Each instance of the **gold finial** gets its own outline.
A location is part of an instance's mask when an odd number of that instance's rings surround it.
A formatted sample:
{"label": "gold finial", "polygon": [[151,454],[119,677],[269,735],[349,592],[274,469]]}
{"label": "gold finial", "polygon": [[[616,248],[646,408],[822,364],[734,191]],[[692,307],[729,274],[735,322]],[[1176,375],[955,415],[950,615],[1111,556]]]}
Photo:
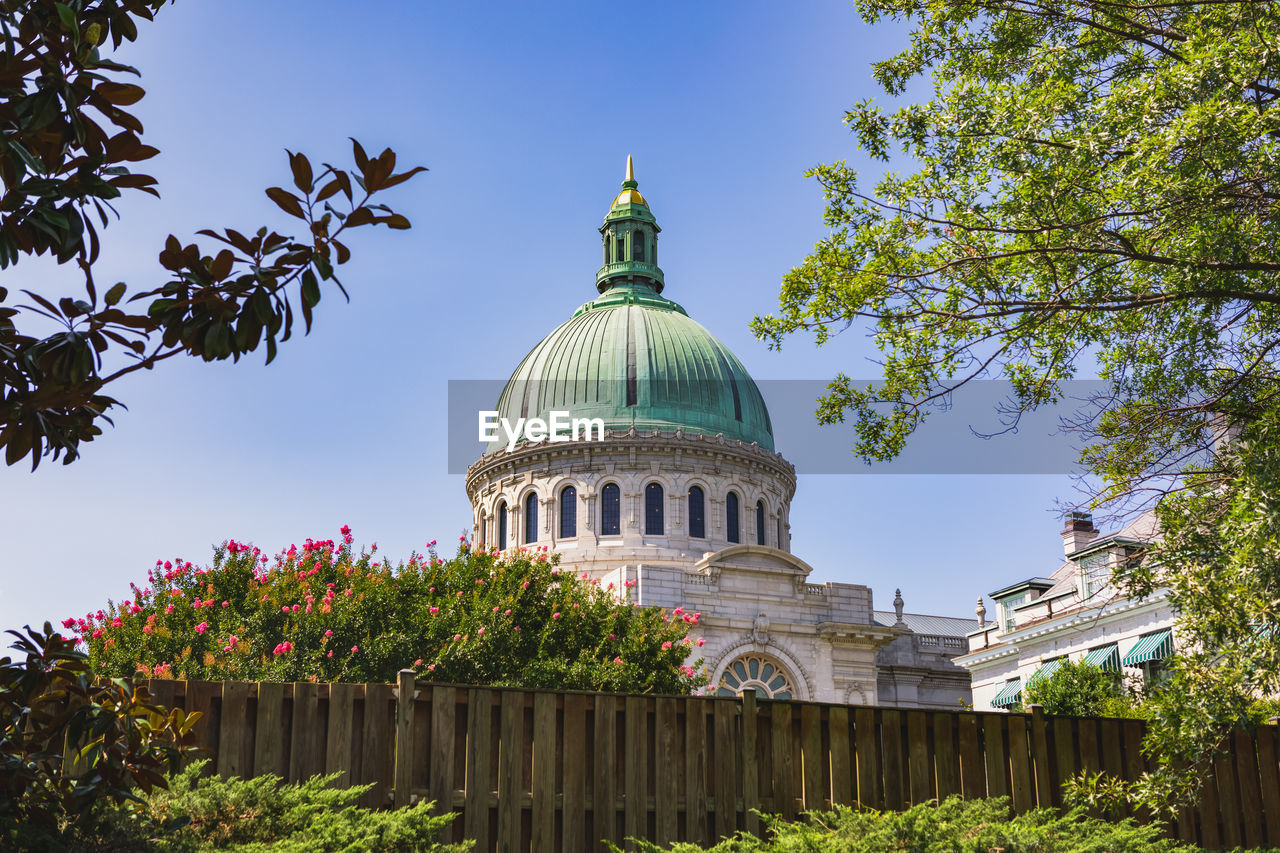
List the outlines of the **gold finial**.
{"label": "gold finial", "polygon": [[625,180],[630,181],[634,181],[632,156],[628,153]]}

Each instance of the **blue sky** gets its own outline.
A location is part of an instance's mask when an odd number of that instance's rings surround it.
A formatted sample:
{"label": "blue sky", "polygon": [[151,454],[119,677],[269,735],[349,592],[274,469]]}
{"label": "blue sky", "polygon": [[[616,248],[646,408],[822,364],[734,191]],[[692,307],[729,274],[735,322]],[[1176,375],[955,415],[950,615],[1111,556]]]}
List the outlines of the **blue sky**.
{"label": "blue sky", "polygon": [[[74,465],[0,469],[0,629],[83,613],[124,594],[158,557],[208,561],[212,545],[231,537],[273,550],[352,525],[359,541],[397,558],[435,538],[448,543],[470,522],[462,478],[445,473],[445,404],[448,379],[503,379],[534,344],[594,293],[599,224],[618,185],[627,153],[661,226],[666,293],[728,344],[758,379],[875,377],[866,333],[853,328],[820,351],[802,337],[771,353],[747,331],[751,317],[774,309],[781,278],[823,234],[821,190],[802,173],[814,164],[844,159],[874,173],[840,121],[847,107],[876,93],[869,65],[897,49],[905,32],[892,24],[864,26],[850,3],[456,3],[182,0],[164,11],[120,57],[141,68],[148,96],[136,109],[161,156],[148,163],[164,198],[128,198],[108,232],[97,280],[147,288],[160,280],[156,256],[167,233],[186,239],[203,227],[290,227],[261,191],[288,180],[285,147],[338,163],[349,161],[349,135],[431,169],[385,199],[415,222],[411,232],[364,231],[343,276],[353,299],[327,291],[310,337],[289,342],[269,368],[256,355],[238,365],[172,361],[113,389],[129,407]],[[792,510],[793,550],[816,568],[811,580],[867,583],[884,609],[900,586],[909,611],[971,615],[977,594],[1053,569],[1062,555],[1055,501],[1073,499],[1073,482],[1065,475],[802,475]],[[4,283],[52,292],[79,285],[70,271],[26,261]],[[948,426],[967,438],[969,422]]]}

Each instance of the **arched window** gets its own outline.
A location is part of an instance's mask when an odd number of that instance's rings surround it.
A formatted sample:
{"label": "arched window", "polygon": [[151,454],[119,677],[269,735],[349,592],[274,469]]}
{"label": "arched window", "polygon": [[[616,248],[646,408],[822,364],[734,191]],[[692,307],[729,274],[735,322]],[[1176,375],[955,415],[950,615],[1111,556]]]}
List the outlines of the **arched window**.
{"label": "arched window", "polygon": [[625,238],[622,234],[616,237],[615,245],[614,260],[616,262],[622,261],[626,258],[625,249]]}
{"label": "arched window", "polygon": [[783,524],[781,516],[778,516],[776,523],[776,531],[777,535],[775,547],[782,549],[783,545]]}
{"label": "arched window", "polygon": [[637,230],[632,233],[632,259],[636,261],[645,261],[645,235],[643,231]]}
{"label": "arched window", "polygon": [[765,506],[762,501],[758,501],[756,508],[756,530],[757,544],[761,545],[765,545]]}
{"label": "arched window", "polygon": [[662,535],[664,531],[663,514],[663,487],[657,483],[651,483],[646,486],[645,493],[645,535]]}
{"label": "arched window", "polygon": [[795,698],[795,691],[788,673],[773,660],[757,654],[748,654],[736,660],[727,667],[717,690],[718,695],[736,696],[741,692],[752,690],[761,698],[790,699]]}
{"label": "arched window", "polygon": [[567,486],[560,492],[560,509],[559,534],[561,538],[575,538],[577,534],[577,520],[576,489],[572,486]]}
{"label": "arched window", "polygon": [[732,543],[740,543],[741,539],[740,532],[739,498],[735,492],[729,492],[726,498],[726,516],[727,540]]}
{"label": "arched window", "polygon": [[507,549],[507,529],[508,517],[507,506],[505,501],[499,504],[497,509],[498,546],[501,551]]}
{"label": "arched window", "polygon": [[688,492],[688,511],[690,536],[694,538],[706,538],[705,521],[705,501],[703,489],[698,486],[691,486]]}
{"label": "arched window", "polygon": [[525,543],[533,543],[537,541],[538,537],[538,503],[536,493],[530,493],[525,500]]}
{"label": "arched window", "polygon": [[611,483],[604,486],[601,491],[601,536],[620,535],[620,494],[619,487],[615,484]]}

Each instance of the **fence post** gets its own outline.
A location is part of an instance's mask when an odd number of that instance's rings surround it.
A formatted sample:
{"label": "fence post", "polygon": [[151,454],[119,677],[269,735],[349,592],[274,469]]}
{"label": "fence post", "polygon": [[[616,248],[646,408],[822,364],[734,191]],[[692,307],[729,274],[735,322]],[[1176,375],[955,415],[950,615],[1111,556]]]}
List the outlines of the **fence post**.
{"label": "fence post", "polygon": [[1052,801],[1054,785],[1050,777],[1047,729],[1043,708],[1040,704],[1033,704],[1027,707],[1031,714],[1031,750],[1035,771],[1036,797],[1036,805],[1041,808],[1048,808],[1053,805]]}
{"label": "fence post", "polygon": [[413,748],[413,729],[416,674],[412,669],[399,670],[397,681],[397,699],[396,722],[393,753],[394,757],[394,806],[399,807],[410,805],[410,797]]}

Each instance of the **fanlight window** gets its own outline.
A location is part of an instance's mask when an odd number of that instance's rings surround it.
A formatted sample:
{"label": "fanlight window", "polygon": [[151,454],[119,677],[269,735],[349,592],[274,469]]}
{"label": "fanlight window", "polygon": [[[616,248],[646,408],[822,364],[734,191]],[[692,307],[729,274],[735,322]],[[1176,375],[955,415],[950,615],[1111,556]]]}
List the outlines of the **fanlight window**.
{"label": "fanlight window", "polygon": [[795,692],[789,675],[773,661],[760,655],[750,654],[737,659],[727,667],[717,691],[718,695],[734,696],[749,690],[754,690],[757,695],[764,698],[787,699],[795,698]]}

